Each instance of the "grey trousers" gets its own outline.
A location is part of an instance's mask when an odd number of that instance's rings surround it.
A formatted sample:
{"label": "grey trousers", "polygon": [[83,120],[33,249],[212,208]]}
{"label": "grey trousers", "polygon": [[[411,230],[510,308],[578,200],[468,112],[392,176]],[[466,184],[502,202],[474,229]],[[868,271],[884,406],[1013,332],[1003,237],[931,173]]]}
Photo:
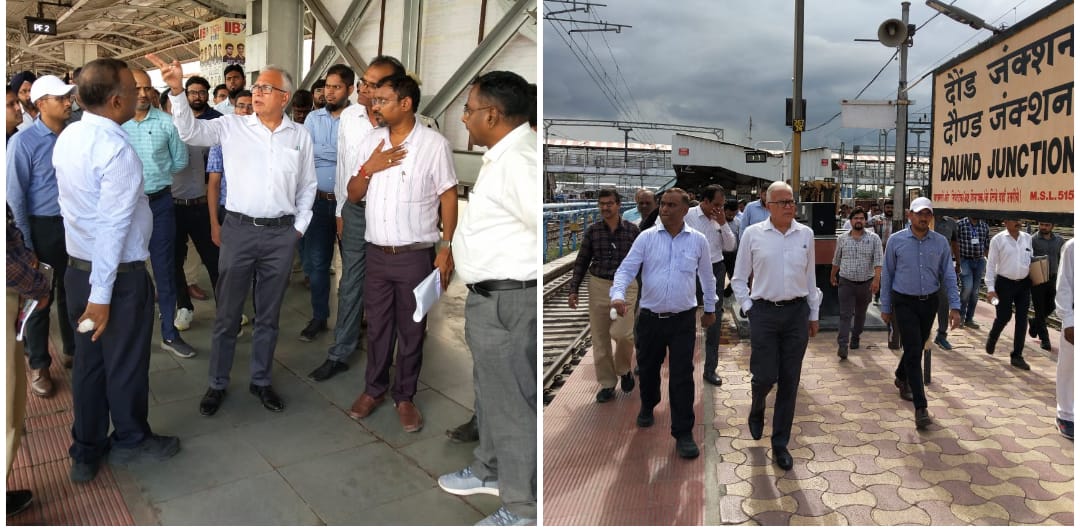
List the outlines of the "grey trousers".
{"label": "grey trousers", "polygon": [[485,480],[498,479],[501,500],[508,510],[522,517],[536,518],[537,468],[536,439],[537,386],[536,323],[536,287],[525,289],[490,292],[490,298],[470,292],[466,300],[465,325],[466,340],[474,359],[474,387],[476,395],[480,440],[471,469],[478,478]]}
{"label": "grey trousers", "polygon": [[838,281],[839,315],[838,336],[837,341],[839,346],[845,346],[849,344],[849,333],[857,340],[860,336],[864,327],[868,305],[872,297],[871,292],[872,279],[861,282],[856,282],[840,277]]}
{"label": "grey trousers", "polygon": [[241,223],[233,214],[226,214],[221,230],[221,245],[219,261],[219,278],[215,293],[217,309],[214,325],[209,368],[210,388],[225,389],[229,383],[243,307],[253,275],[259,277],[254,299],[259,311],[255,314],[250,367],[250,383],[261,386],[271,385],[271,370],[279,329],[279,315],[290,275],[293,255],[297,248],[298,234],[291,224],[274,227]]}
{"label": "grey trousers", "polygon": [[342,208],[343,231],[340,249],[342,258],[342,269],[338,291],[338,300],[337,317],[334,332],[334,343],[328,351],[328,359],[344,363],[357,347],[361,332],[361,317],[363,306],[364,281],[366,268],[365,233],[366,227],[365,208],[347,201]]}

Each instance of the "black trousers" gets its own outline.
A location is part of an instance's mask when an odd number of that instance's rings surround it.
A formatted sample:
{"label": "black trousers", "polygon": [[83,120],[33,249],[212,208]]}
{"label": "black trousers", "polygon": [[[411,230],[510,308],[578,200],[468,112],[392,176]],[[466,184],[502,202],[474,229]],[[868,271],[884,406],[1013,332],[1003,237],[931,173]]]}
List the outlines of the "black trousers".
{"label": "black trousers", "polygon": [[639,351],[638,361],[642,410],[652,410],[660,401],[660,370],[666,355],[670,350],[668,391],[671,410],[671,433],[674,438],[692,434],[695,419],[694,406],[693,357],[696,337],[695,308],[677,314],[668,318],[662,318],[643,308],[636,323]]}
{"label": "black trousers", "polygon": [[1049,336],[1046,321],[1047,317],[1055,310],[1056,282],[1057,278],[1056,274],[1051,274],[1050,280],[1038,286],[1031,286],[1031,299],[1034,309],[1035,315],[1030,324],[1039,338],[1044,342],[1049,341]]}
{"label": "black trousers", "polygon": [[1031,282],[1028,277],[1018,281],[998,275],[995,280],[995,291],[999,300],[994,321],[990,333],[991,337],[997,338],[1013,315],[1014,306],[1016,314],[1012,356],[1022,356],[1028,325],[1027,316],[1030,304]]}
{"label": "black trousers", "polygon": [[[154,322],[153,285],[147,270],[117,272],[110,303],[110,317],[104,332],[96,343],[91,341],[92,333],[78,333],[75,337],[75,355],[72,373],[73,408],[72,443],[68,452],[75,462],[87,463],[100,460],[111,446],[132,447],[142,442],[151,432],[148,422],[148,404],[150,345]],[[68,315],[73,323],[85,312],[90,291],[89,272],[68,267],[65,277],[70,294]],[[108,433],[110,419],[113,426],[112,435]]]}
{"label": "black trousers", "polygon": [[48,369],[51,365],[51,359],[48,349],[50,318],[51,308],[55,299],[57,310],[57,323],[63,345],[63,352],[68,355],[72,355],[75,349],[73,328],[69,320],[65,277],[68,257],[66,250],[65,232],[61,216],[49,217],[29,216],[29,223],[34,251],[40,262],[47,263],[53,267],[53,289],[48,303],[43,310],[36,311],[28,318],[25,345],[29,360],[30,369]]}
{"label": "black trousers", "polygon": [[209,210],[206,204],[188,206],[174,205],[175,225],[174,260],[174,275],[177,297],[177,308],[194,309],[187,287],[188,281],[185,277],[184,270],[184,265],[187,255],[187,239],[190,237],[202,262],[208,273],[213,289],[217,286],[218,274],[219,248],[213,243],[210,232]]}
{"label": "black trousers", "polygon": [[761,300],[755,300],[748,316],[750,322],[751,338],[750,370],[753,384],[771,388],[773,384],[777,384],[771,443],[773,447],[786,447],[789,443],[796,403],[797,390],[801,377],[802,364],[809,338],[809,307],[806,301],[780,306]]}
{"label": "black trousers", "polygon": [[923,347],[929,337],[938,308],[939,300],[936,292],[924,297],[910,296],[893,291],[893,328],[900,333],[903,351],[899,365],[895,372],[895,377],[908,383],[912,391],[914,408],[927,408],[927,402],[924,385],[922,363]]}

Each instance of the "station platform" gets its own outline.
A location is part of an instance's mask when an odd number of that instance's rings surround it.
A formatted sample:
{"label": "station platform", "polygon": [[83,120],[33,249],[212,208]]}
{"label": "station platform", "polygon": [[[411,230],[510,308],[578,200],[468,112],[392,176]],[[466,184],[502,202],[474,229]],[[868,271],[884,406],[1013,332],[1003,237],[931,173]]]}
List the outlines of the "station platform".
{"label": "station platform", "polygon": [[758,442],[750,437],[746,419],[750,405],[749,340],[737,341],[730,306],[726,314],[718,372],[725,383],[720,388],[701,383],[702,337],[699,332],[696,359],[695,440],[703,446],[702,456],[692,461],[678,458],[670,429],[665,363],[662,400],[655,410],[656,424],[640,430],[634,422],[641,404],[636,390],[602,405],[595,402],[596,385],[590,351],[544,411],[543,519],[545,525],[904,525],[949,525],[1074,524],[1074,444],[1057,433],[1055,391],[1058,333],[1051,330],[1052,352],[1040,350],[1038,340],[1026,338],[1025,356],[1033,370],[1024,372],[1010,366],[1011,324],[1001,336],[994,357],[983,351],[994,310],[988,303],[980,301],[975,319],[983,328],[951,330],[952,352],[934,346],[932,383],[926,388],[933,425],[926,431],[916,431],[912,404],[899,398],[892,376],[902,352],[888,349],[886,332],[863,332],[861,349],[851,351],[847,362],[838,360],[835,332],[823,332],[810,340],[803,367],[791,445],[795,468],[785,472],[773,463],[769,445],[775,388],[768,400],[764,437]]}
{"label": "station platform", "polygon": [[[29,395],[27,429],[7,483],[8,489],[32,489],[35,501],[27,511],[6,521],[12,525],[338,525],[413,524],[471,525],[502,505],[496,496],[459,497],[445,493],[436,485],[439,476],[471,464],[474,445],[448,441],[443,432],[468,420],[473,408],[472,361],[463,336],[464,284],[454,281],[430,316],[417,402],[426,423],[419,433],[405,433],[389,400],[363,421],[350,420],[346,412],[364,387],[367,335],[362,335],[360,349],[349,359],[350,369],[325,382],[313,382],[306,375],[322,363],[333,340],[332,329],[308,344],[297,339],[311,316],[309,292],[302,284],[302,273],[294,273],[283,305],[272,383],[287,405],[282,413],[269,412],[247,391],[252,327],[246,325],[239,341],[228,395],[214,417],[199,416],[198,404],[207,387],[210,337],[214,313],[214,301],[197,301],[192,329],[181,334],[200,353],[192,359],[179,359],[160,349],[157,321],[151,350],[149,423],[156,433],[180,436],[181,452],[167,461],[120,467],[103,465],[96,479],[87,484],[73,484],[68,477],[72,394],[69,371],[56,358],[50,370],[59,390],[51,400]],[[336,276],[332,276],[331,317],[336,316]],[[210,288],[205,271],[201,271],[200,286]]]}

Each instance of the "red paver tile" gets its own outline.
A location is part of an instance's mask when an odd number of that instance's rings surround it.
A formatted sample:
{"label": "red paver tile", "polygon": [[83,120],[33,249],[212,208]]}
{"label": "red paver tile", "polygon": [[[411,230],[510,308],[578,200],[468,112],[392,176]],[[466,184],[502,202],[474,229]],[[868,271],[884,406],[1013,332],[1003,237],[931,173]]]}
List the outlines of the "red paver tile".
{"label": "red paver tile", "polygon": [[1038,479],[1026,477],[1013,477],[1007,481],[1018,486],[1023,490],[1026,498],[1035,500],[1048,501],[1057,499],[1061,495],[1050,492],[1043,488]]}
{"label": "red paver tile", "polygon": [[801,516],[806,516],[811,517],[818,516],[822,516],[832,512],[833,510],[824,504],[821,499],[823,491],[811,489],[802,489],[791,493],[791,496],[799,503],[795,513]]}
{"label": "red paver tile", "polygon": [[750,520],[749,516],[742,508],[742,503],[745,498],[740,496],[727,495],[720,498],[719,503],[720,520],[721,524],[739,524],[744,523]]}
{"label": "red paver tile", "polygon": [[850,481],[851,472],[840,470],[833,470],[831,471],[825,471],[819,474],[828,481],[828,491],[835,493],[846,494],[855,493],[863,489]]}
{"label": "red paver tile", "polygon": [[1070,512],[1059,512],[1054,514],[1050,515],[1049,519],[1053,520],[1065,526],[1071,527],[1074,526],[1074,513]]}
{"label": "red paver tile", "polygon": [[903,500],[899,495],[898,491],[899,487],[894,485],[880,484],[867,486],[866,490],[872,493],[877,500],[877,504],[875,508],[884,510],[893,511],[904,510],[911,507],[911,504]]}
{"label": "red paver tile", "polygon": [[971,489],[970,484],[966,482],[957,480],[947,480],[939,483],[938,486],[942,487],[952,495],[953,500],[953,504],[964,505],[969,506],[980,505],[986,502],[984,498],[975,494]]}
{"label": "red paver tile", "polygon": [[838,507],[835,511],[845,516],[849,525],[856,526],[878,526],[871,516],[872,508],[868,506],[858,505],[848,505]]}
{"label": "red paver tile", "polygon": [[880,467],[875,460],[875,457],[871,455],[852,455],[847,459],[855,463],[855,468],[854,472],[861,474],[876,474],[883,473],[885,470]]}
{"label": "red paver tile", "polygon": [[791,513],[776,511],[770,511],[757,514],[751,517],[753,521],[762,526],[787,526],[792,514]]}
{"label": "red paver tile", "polygon": [[966,471],[971,477],[971,483],[974,484],[986,486],[991,486],[1003,482],[989,473],[985,466],[974,464],[961,464],[955,467]]}
{"label": "red paver tile", "polygon": [[1032,524],[1038,524],[1043,522],[1048,518],[1048,514],[1039,514],[1032,511],[1025,503],[1023,497],[1007,495],[1001,495],[990,500],[1000,505],[1008,511],[1011,523]]}

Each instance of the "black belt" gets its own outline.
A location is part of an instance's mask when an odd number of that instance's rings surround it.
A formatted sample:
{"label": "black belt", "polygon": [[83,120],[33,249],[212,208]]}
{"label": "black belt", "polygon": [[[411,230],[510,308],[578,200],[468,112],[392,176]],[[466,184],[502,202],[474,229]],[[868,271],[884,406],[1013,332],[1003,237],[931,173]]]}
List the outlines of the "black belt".
{"label": "black belt", "polygon": [[207,200],[206,195],[198,198],[192,199],[173,199],[174,205],[181,206],[193,206],[197,205],[206,204]]}
{"label": "black belt", "polygon": [[485,297],[490,297],[490,293],[494,291],[515,290],[524,289],[536,286],[536,279],[527,281],[505,280],[489,280],[467,285],[468,290]]}
{"label": "black belt", "polygon": [[852,280],[847,278],[842,277],[838,277],[842,280],[844,280],[851,283],[861,284],[866,283],[872,281],[873,278],[861,281]]}
{"label": "black belt", "polygon": [[155,192],[147,194],[148,199],[151,201],[158,199],[166,194],[171,192],[171,186],[165,186],[165,187]]}
{"label": "black belt", "polygon": [[893,293],[894,297],[907,299],[914,301],[925,301],[937,298],[937,291],[924,295],[911,295],[903,293],[898,292],[894,290]]}
{"label": "black belt", "polygon": [[[146,269],[145,268],[145,262],[141,261],[133,262],[119,263],[116,269],[116,273],[122,273]],[[92,270],[92,262],[73,257],[68,257],[68,266],[82,271],[91,272]]]}
{"label": "black belt", "polygon": [[770,304],[777,307],[782,307],[795,304],[805,302],[807,297],[798,297],[786,300],[775,301],[764,299],[754,299],[753,302],[754,304],[761,303],[765,303]]}
{"label": "black belt", "polygon": [[28,219],[34,219],[50,221],[62,221],[63,217],[58,215],[54,216],[48,216],[30,215]]}
{"label": "black belt", "polygon": [[334,192],[329,192],[317,191],[316,196],[317,198],[332,201],[336,201],[336,197]]}
{"label": "black belt", "polygon": [[226,215],[230,215],[243,223],[263,227],[273,227],[290,225],[294,224],[295,219],[295,215],[287,215],[275,218],[256,218],[247,216],[239,213],[226,210]]}
{"label": "black belt", "polygon": [[666,319],[676,317],[691,312],[695,312],[697,308],[692,308],[685,311],[679,312],[658,313],[653,311],[646,308],[641,308],[641,313],[661,319]]}
{"label": "black belt", "polygon": [[368,242],[366,246],[370,248],[374,248],[382,251],[387,254],[398,254],[410,252],[427,249],[434,247],[435,243],[414,243],[402,246],[384,246],[378,245]]}

